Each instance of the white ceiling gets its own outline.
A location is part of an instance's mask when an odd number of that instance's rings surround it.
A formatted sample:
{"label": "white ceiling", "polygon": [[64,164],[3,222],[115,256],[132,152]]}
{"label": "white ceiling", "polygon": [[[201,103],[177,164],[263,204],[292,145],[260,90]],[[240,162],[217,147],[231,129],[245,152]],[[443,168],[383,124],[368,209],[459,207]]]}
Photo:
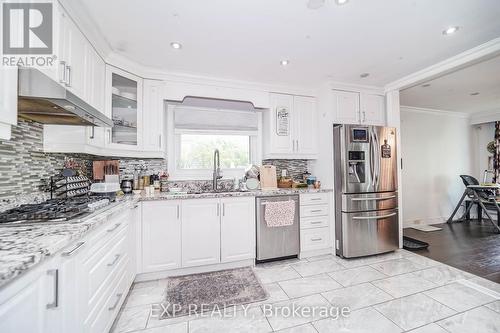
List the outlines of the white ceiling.
{"label": "white ceiling", "polygon": [[[472,113],[486,111],[500,110],[500,57],[497,57],[480,63],[402,91],[400,95],[401,104],[406,106]],[[471,93],[479,92],[479,95],[471,96]],[[430,84],[430,87],[423,87],[422,84]]]}
{"label": "white ceiling", "polygon": [[[113,49],[138,63],[176,73],[185,73],[261,82],[287,83],[297,85],[315,84],[327,79],[342,82],[381,86],[397,79],[500,36],[500,0],[350,0],[346,5],[338,6],[334,0],[326,0],[326,5],[316,10],[307,9],[307,0],[147,0],[85,0],[84,5],[90,16]],[[461,27],[457,34],[445,37],[441,32],[453,24]],[[183,44],[181,51],[170,48],[171,41],[177,41]],[[279,65],[281,59],[289,59],[290,63],[286,68]],[[361,79],[359,74],[369,72],[369,78]]]}

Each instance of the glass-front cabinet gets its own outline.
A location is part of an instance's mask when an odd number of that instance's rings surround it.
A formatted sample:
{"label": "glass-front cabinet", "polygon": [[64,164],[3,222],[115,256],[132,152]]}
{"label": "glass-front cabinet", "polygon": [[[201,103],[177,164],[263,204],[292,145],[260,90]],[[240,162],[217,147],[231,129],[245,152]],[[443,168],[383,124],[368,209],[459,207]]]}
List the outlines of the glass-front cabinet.
{"label": "glass-front cabinet", "polygon": [[143,92],[142,83],[142,79],[112,66],[107,66],[107,85],[108,89],[107,98],[107,111],[108,115],[113,121],[113,127],[108,129],[107,142],[108,146],[123,149],[136,149],[142,145],[142,96]]}

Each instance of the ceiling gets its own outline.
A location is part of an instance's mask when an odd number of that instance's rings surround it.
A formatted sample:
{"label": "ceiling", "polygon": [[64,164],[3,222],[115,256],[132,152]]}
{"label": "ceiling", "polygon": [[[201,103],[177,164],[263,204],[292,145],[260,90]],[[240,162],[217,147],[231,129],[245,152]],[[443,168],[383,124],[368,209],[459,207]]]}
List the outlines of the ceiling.
{"label": "ceiling", "polygon": [[[154,67],[174,73],[184,73],[260,82],[308,85],[328,80],[350,83],[381,86],[500,36],[500,2],[495,0],[351,0],[341,7],[332,0],[327,0],[323,7],[313,10],[307,8],[307,0],[156,0],[84,0],[85,9],[113,50],[141,64]],[[446,37],[441,32],[450,26],[460,26],[459,32]],[[173,41],[183,43],[180,50],[173,49],[170,45]],[[279,64],[282,58],[291,61],[286,67]],[[360,78],[360,73],[371,73],[367,78]]]}
{"label": "ceiling", "polygon": [[[484,111],[500,110],[500,56],[494,58],[424,83],[414,87],[401,91],[400,96],[401,105],[431,109],[473,113]],[[431,85],[426,87],[427,83]]]}

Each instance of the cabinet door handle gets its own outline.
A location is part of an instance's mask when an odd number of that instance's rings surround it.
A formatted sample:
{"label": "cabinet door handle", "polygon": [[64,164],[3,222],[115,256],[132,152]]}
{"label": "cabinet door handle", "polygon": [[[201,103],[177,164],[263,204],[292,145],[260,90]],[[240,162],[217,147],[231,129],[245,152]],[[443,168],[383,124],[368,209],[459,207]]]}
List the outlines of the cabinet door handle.
{"label": "cabinet door handle", "polygon": [[83,246],[86,243],[84,242],[79,242],[74,248],[69,251],[65,252],[62,253],[62,256],[68,257],[73,255],[79,251]]}
{"label": "cabinet door handle", "polygon": [[95,129],[93,125],[91,128],[91,133],[89,137],[90,139],[94,139],[95,133]]}
{"label": "cabinet door handle", "polygon": [[117,299],[114,304],[110,307],[107,309],[110,311],[112,311],[116,309],[120,301],[122,296],[123,296],[123,293],[118,293],[120,294],[116,294]]}
{"label": "cabinet door handle", "polygon": [[48,309],[52,309],[58,307],[58,269],[52,269],[47,271],[47,274],[52,276],[53,278],[53,301],[45,306]]}
{"label": "cabinet door handle", "polygon": [[180,205],[177,205],[177,220],[181,219],[180,218]]}
{"label": "cabinet door handle", "polygon": [[225,203],[223,203],[222,206],[222,216],[225,216]]}
{"label": "cabinet door handle", "polygon": [[364,123],[366,120],[366,113],[364,110],[362,113],[362,122]]}
{"label": "cabinet door handle", "polygon": [[158,136],[159,139],[158,146],[160,149],[162,146],[161,142],[162,144],[162,136],[160,133]]}
{"label": "cabinet door handle", "polygon": [[217,203],[217,216],[220,216],[220,205],[221,204]]}
{"label": "cabinet door handle", "polygon": [[71,87],[72,80],[71,75],[71,66],[67,65],[66,64],[65,79],[65,84],[67,87]]}
{"label": "cabinet door handle", "polygon": [[323,239],[321,238],[312,238],[311,241],[320,241]]}
{"label": "cabinet door handle", "polygon": [[60,61],[60,66],[59,70],[60,70],[59,76],[60,78],[59,82],[63,84],[67,83],[66,82],[66,62],[64,61]]}
{"label": "cabinet door handle", "polygon": [[118,228],[121,224],[122,223],[116,223],[112,228],[107,230],[107,232],[112,232]]}
{"label": "cabinet door handle", "polygon": [[299,142],[300,141],[296,140],[296,151],[299,151]]}
{"label": "cabinet door handle", "polygon": [[115,255],[115,259],[110,263],[107,264],[108,267],[114,266],[117,262],[119,259],[121,255],[120,254],[116,254],[118,255]]}

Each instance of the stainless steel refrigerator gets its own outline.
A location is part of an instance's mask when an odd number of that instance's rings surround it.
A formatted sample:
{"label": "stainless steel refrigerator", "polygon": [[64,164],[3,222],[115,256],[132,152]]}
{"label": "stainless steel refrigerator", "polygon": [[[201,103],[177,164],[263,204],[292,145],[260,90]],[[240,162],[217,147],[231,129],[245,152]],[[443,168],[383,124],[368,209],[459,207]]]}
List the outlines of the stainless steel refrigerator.
{"label": "stainless steel refrigerator", "polygon": [[346,258],[366,256],[392,251],[398,248],[399,244],[397,167],[396,130],[389,127],[354,125],[334,125],[334,191],[336,243],[337,254]]}

